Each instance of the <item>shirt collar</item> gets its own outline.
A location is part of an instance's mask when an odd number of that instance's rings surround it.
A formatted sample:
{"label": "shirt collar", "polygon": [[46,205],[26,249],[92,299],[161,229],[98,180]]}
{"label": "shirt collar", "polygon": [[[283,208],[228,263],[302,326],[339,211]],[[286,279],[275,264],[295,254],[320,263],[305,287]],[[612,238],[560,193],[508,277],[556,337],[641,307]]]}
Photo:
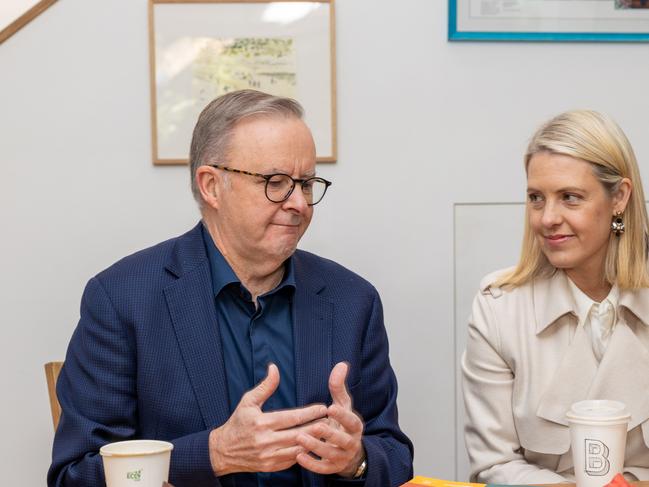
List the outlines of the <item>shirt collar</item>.
{"label": "shirt collar", "polygon": [[[227,261],[214,242],[208,230],[203,223],[201,226],[202,234],[211,270],[213,292],[216,297],[226,286],[233,283],[241,285],[241,281],[236,275]],[[292,256],[284,262],[285,270],[283,278],[276,288],[265,294],[266,295],[273,294],[278,291],[285,288],[289,288],[296,289],[293,258]]]}
{"label": "shirt collar", "polygon": [[[570,288],[570,280],[562,270],[556,270],[551,277],[534,279],[533,288],[534,311],[536,319],[536,334],[540,333],[564,315],[571,313],[577,316],[579,308]],[[644,288],[633,290],[620,290],[616,285],[614,287],[619,296],[616,300],[621,308],[625,308],[639,319],[643,323],[649,327],[649,288]]]}
{"label": "shirt collar", "polygon": [[[585,322],[591,309],[594,304],[601,304],[593,300],[580,289],[578,287],[570,278],[567,278],[568,284],[572,293],[573,298],[577,306],[576,311],[579,318],[580,322]],[[608,295],[602,302],[608,301],[613,308],[615,314],[617,314],[617,310],[619,298],[619,292],[617,284],[612,286],[612,287]]]}
{"label": "shirt collar", "polygon": [[575,283],[569,278],[567,280],[573,298],[576,305],[576,313],[579,318],[580,322],[584,322],[588,315],[592,307],[592,306],[597,303],[593,300],[577,287]]}
{"label": "shirt collar", "polygon": [[288,289],[294,291],[296,287],[294,269],[294,265],[293,258],[291,255],[284,263],[285,271],[282,280],[277,287],[265,295],[274,293],[282,289]]}

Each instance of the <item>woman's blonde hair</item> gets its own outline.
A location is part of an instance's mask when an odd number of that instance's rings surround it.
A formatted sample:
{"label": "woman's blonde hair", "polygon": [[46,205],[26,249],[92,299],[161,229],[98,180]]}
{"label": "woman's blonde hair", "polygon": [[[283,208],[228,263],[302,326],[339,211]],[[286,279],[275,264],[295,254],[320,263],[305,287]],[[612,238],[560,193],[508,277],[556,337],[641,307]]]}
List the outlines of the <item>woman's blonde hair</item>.
{"label": "woman's blonde hair", "polygon": [[[611,195],[616,192],[622,179],[627,177],[631,182],[632,188],[631,195],[623,215],[625,231],[621,236],[610,234],[605,265],[605,280],[612,285],[616,282],[621,289],[635,289],[649,286],[649,275],[647,267],[648,235],[649,227],[641,179],[633,149],[621,128],[609,117],[594,111],[577,110],[563,113],[555,117],[539,128],[530,141],[524,158],[526,173],[532,156],[540,152],[565,155],[588,162],[592,165],[594,174]],[[526,283],[538,276],[549,276],[556,270],[544,255],[530,226],[529,215],[526,211],[524,232],[520,260],[513,271],[497,279],[493,286],[518,286]]]}

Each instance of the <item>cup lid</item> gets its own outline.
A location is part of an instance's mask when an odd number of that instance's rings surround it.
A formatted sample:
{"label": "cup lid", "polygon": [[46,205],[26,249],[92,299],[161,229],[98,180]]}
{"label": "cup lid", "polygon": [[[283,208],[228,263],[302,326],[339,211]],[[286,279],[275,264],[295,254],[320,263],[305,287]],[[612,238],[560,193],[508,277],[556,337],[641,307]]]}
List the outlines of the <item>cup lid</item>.
{"label": "cup lid", "polygon": [[596,422],[600,421],[604,422],[630,420],[630,415],[626,408],[625,404],[619,401],[607,400],[584,400],[572,404],[571,408],[566,414],[567,420],[583,420]]}
{"label": "cup lid", "polygon": [[117,442],[106,444],[100,448],[100,455],[105,456],[141,456],[159,454],[173,449],[173,444],[165,441],[155,440],[129,440],[125,441]]}

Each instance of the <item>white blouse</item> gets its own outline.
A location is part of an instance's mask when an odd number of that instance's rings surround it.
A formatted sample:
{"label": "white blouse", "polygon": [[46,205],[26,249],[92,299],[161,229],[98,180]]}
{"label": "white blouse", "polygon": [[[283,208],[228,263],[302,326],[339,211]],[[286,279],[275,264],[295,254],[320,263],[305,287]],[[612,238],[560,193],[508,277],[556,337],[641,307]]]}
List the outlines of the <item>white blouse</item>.
{"label": "white blouse", "polygon": [[583,323],[585,329],[590,336],[594,355],[599,363],[602,359],[607,347],[614,329],[617,323],[617,310],[619,298],[619,291],[616,284],[612,287],[607,297],[600,303],[593,300],[582,291],[568,278],[568,282],[577,306],[579,323]]}

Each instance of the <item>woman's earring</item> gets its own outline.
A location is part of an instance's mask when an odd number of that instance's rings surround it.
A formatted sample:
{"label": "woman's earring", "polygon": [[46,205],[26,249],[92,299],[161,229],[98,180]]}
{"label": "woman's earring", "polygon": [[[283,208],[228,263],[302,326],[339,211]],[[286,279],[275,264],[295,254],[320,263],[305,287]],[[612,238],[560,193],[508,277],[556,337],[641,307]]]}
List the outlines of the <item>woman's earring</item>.
{"label": "woman's earring", "polygon": [[621,211],[617,211],[614,216],[611,225],[611,231],[618,237],[625,233],[625,225],[623,220]]}

